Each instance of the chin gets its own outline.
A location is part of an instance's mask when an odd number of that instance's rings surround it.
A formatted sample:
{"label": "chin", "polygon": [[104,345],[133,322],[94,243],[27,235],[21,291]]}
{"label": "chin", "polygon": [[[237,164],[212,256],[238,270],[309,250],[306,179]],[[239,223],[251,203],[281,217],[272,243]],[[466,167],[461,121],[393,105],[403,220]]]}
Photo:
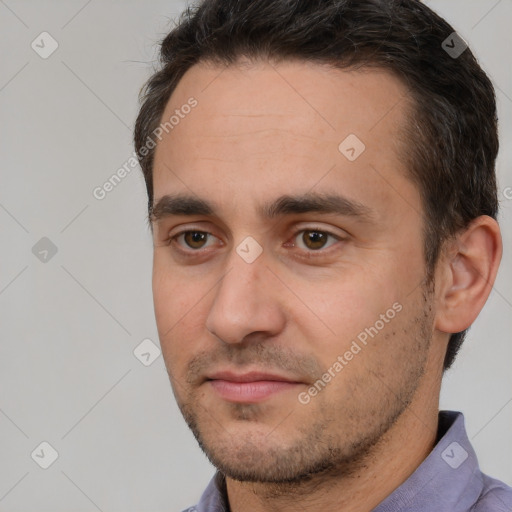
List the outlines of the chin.
{"label": "chin", "polygon": [[306,436],[297,431],[295,436],[290,432],[276,433],[275,426],[263,428],[254,423],[247,423],[237,429],[209,430],[205,432],[193,422],[189,425],[202,450],[210,461],[222,474],[231,479],[243,482],[278,484],[295,484],[304,483],[319,475],[340,471],[346,456],[338,449],[330,448],[327,455],[320,447],[324,445],[320,439],[321,434]]}

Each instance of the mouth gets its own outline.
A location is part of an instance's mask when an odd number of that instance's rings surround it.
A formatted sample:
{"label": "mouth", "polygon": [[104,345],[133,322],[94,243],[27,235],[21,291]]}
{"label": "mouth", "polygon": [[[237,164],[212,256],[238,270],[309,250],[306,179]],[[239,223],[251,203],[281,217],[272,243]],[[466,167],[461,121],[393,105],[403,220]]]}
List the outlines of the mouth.
{"label": "mouth", "polygon": [[242,403],[257,403],[269,399],[274,396],[283,392],[294,389],[305,383],[287,376],[263,372],[256,371],[244,373],[237,373],[229,371],[220,371],[207,376],[206,382],[219,397],[229,402]]}

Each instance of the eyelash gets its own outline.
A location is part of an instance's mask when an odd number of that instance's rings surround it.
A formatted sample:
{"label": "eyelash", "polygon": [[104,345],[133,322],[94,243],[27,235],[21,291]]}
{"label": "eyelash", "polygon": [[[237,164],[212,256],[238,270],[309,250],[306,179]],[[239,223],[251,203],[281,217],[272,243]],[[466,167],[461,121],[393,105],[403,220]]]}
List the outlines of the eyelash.
{"label": "eyelash", "polygon": [[[200,255],[203,253],[208,252],[208,249],[184,249],[177,243],[177,239],[181,236],[190,233],[201,233],[216,238],[212,233],[197,229],[189,229],[180,232],[168,237],[165,241],[166,245],[172,245],[173,243],[178,246],[178,250],[183,254],[188,255]],[[343,241],[346,239],[329,231],[314,227],[308,227],[295,231],[290,240],[295,240],[300,233],[309,232],[317,232],[327,236],[333,238],[339,242]],[[334,243],[325,248],[321,248],[316,250],[311,249],[309,250],[299,248],[299,251],[307,253],[307,258],[325,256],[329,249],[336,244]],[[297,247],[297,245],[294,241],[292,247]]]}

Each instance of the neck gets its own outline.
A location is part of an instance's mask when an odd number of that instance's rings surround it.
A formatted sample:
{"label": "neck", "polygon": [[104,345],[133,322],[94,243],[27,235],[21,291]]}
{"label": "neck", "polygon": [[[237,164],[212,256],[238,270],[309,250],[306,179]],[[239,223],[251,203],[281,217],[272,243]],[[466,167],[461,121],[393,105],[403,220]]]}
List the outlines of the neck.
{"label": "neck", "polygon": [[[296,512],[298,500],[302,509],[308,512],[353,511],[364,512],[372,510],[407,479],[418,467],[428,455],[435,445],[437,436],[439,403],[439,386],[436,390],[431,388],[417,394],[424,400],[414,400],[396,422],[357,466],[338,470],[329,474],[316,475],[307,481],[298,483],[278,484],[240,482],[227,478],[226,483],[231,512],[241,512],[247,510],[254,512]],[[425,396],[436,398],[425,404]]]}

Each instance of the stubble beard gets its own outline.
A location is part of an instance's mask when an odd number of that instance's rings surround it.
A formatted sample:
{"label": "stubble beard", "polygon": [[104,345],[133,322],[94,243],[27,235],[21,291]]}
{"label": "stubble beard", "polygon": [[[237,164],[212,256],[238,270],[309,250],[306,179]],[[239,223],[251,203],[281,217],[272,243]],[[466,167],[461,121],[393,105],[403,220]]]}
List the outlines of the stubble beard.
{"label": "stubble beard", "polygon": [[[185,420],[202,450],[211,462],[223,475],[237,481],[268,484],[269,492],[280,494],[288,491],[292,488],[297,492],[320,480],[327,485],[330,479],[348,478],[357,474],[370,463],[379,444],[385,439],[385,435],[395,424],[411,403],[425,371],[425,365],[432,336],[433,314],[430,299],[432,291],[424,288],[422,309],[404,327],[403,331],[408,333],[408,339],[403,341],[415,345],[407,351],[415,360],[402,361],[397,357],[397,364],[411,365],[404,374],[398,392],[389,390],[382,400],[358,407],[356,399],[352,400],[351,406],[322,402],[321,393],[308,405],[293,404],[290,411],[283,411],[283,425],[293,422],[293,407],[309,407],[316,401],[318,405],[306,417],[317,417],[312,421],[296,423],[293,433],[286,436],[286,446],[279,442],[278,427],[266,434],[248,432],[240,438],[224,428],[214,411],[208,411],[199,403],[198,394],[191,389],[181,398],[173,386],[178,404]],[[232,404],[230,422],[234,419],[242,423],[244,430],[251,422],[256,423],[263,412],[261,404]],[[369,373],[359,378],[351,387],[364,386],[370,375],[385,389],[386,384],[378,374],[370,369]],[[344,432],[335,428],[341,417],[348,428]]]}

